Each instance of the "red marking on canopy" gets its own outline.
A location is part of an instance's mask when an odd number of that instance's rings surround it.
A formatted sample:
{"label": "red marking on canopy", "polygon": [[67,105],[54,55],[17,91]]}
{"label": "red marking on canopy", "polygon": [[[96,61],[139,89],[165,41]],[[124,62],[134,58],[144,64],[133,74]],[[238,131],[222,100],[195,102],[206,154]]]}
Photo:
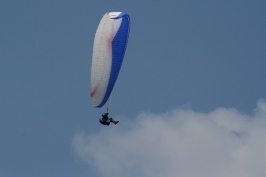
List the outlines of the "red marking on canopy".
{"label": "red marking on canopy", "polygon": [[96,94],[98,90],[99,86],[99,84],[97,84],[97,85],[93,90],[90,95],[92,97],[94,97]]}
{"label": "red marking on canopy", "polygon": [[113,32],[107,37],[106,41],[108,48],[109,54],[112,54],[112,42],[114,38],[115,34],[115,32]]}

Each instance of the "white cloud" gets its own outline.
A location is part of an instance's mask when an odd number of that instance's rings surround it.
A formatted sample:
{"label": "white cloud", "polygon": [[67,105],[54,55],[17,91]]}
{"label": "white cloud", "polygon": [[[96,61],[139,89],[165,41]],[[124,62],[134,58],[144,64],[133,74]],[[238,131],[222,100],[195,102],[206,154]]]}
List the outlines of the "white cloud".
{"label": "white cloud", "polygon": [[261,177],[266,175],[266,103],[262,99],[258,101],[257,107],[251,116],[245,115],[234,109],[219,108],[209,113],[204,113],[194,112],[193,110],[179,109],[163,114],[157,115],[149,113],[142,113],[136,119],[128,120],[122,120],[121,125],[105,127],[98,133],[91,135],[87,135],[81,132],[76,134],[73,140],[73,146],[78,156],[84,160],[89,166],[98,170],[103,176],[116,177],[160,177],[164,176],[171,177],[209,177],[213,176],[218,177]]}

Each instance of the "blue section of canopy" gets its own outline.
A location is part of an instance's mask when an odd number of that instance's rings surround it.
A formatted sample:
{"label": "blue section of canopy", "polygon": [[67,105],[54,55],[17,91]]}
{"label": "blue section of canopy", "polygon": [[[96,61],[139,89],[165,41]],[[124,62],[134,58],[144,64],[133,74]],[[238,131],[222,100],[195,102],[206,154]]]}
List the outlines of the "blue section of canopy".
{"label": "blue section of canopy", "polygon": [[123,60],[127,44],[129,34],[130,20],[129,16],[125,13],[123,13],[122,21],[119,29],[117,33],[112,42],[112,63],[110,77],[108,85],[107,90],[104,97],[102,101],[97,107],[102,107],[107,101],[112,91],[118,76]]}

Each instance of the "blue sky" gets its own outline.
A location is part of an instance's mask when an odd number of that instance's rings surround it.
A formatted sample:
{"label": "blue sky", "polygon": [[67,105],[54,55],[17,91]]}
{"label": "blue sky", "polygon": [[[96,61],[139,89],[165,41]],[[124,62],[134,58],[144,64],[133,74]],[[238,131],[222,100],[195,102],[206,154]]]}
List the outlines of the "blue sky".
{"label": "blue sky", "polygon": [[[266,40],[265,1],[236,0],[232,1],[173,1],[125,1],[117,0],[111,1],[27,0],[23,1],[13,0],[1,0],[0,5],[0,131],[0,177],[63,176],[67,177],[102,176],[193,176],[197,175],[202,176],[260,176],[266,173],[261,164],[265,164],[266,144],[261,140],[266,132],[266,102],[266,80]],[[100,20],[104,14],[110,11],[125,11],[131,16],[131,28],[128,46],[122,68],[113,93],[110,105],[110,114],[121,122],[115,126],[104,127],[97,122],[104,109],[96,109],[90,106],[90,68],[94,35]]]}

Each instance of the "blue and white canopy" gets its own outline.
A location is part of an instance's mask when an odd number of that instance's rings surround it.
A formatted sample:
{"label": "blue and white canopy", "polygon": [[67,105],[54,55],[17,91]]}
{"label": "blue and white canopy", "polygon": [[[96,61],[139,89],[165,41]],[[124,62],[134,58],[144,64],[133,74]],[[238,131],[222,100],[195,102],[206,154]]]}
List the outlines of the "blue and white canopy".
{"label": "blue and white canopy", "polygon": [[130,20],[129,15],[123,12],[108,12],[103,16],[97,29],[94,41],[92,61],[91,72],[91,96],[92,106],[96,107],[100,107],[104,106],[110,95],[112,91],[118,76],[123,60],[127,44],[129,33],[130,24]]}

